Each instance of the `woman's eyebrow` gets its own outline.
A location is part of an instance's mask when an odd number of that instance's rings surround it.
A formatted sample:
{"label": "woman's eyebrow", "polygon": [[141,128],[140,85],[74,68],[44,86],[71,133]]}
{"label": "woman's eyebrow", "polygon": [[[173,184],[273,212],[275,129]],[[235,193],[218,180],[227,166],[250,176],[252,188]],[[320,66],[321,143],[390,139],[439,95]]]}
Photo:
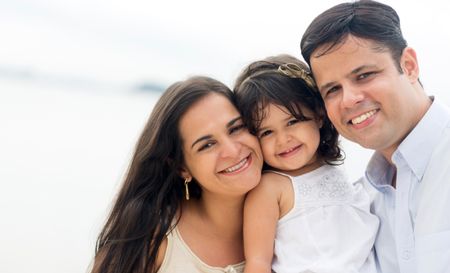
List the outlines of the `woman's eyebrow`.
{"label": "woman's eyebrow", "polygon": [[196,144],[202,141],[207,140],[212,138],[212,135],[205,135],[207,136],[203,136],[194,141],[192,145],[191,144],[191,148],[193,148],[195,144]]}
{"label": "woman's eyebrow", "polygon": [[241,116],[239,116],[233,119],[229,122],[227,123],[226,127],[228,128],[232,126],[233,126],[234,123],[237,123],[235,122],[241,119]]}
{"label": "woman's eyebrow", "polygon": [[[192,149],[196,143],[197,144],[199,142],[213,138],[212,137],[212,135],[205,135],[207,136],[203,136],[194,141],[192,145],[191,146]],[[237,121],[241,119],[241,116],[238,116],[227,123],[226,126],[228,128],[234,125]]]}

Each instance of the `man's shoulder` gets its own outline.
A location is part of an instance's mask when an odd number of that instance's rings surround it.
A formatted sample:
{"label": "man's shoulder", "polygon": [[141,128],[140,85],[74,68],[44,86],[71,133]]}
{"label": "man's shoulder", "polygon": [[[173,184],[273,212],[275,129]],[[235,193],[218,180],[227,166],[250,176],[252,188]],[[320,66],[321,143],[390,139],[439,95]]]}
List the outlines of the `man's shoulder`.
{"label": "man's shoulder", "polygon": [[448,126],[443,130],[442,135],[439,141],[436,145],[432,154],[432,155],[430,163],[430,167],[436,164],[441,165],[447,169],[450,169],[450,123],[449,126]]}

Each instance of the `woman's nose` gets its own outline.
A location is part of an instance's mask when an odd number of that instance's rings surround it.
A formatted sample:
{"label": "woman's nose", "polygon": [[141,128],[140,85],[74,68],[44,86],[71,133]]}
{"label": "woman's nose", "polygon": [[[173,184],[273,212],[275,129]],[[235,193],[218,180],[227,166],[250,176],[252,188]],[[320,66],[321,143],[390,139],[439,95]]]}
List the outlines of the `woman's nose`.
{"label": "woman's nose", "polygon": [[240,142],[234,139],[228,138],[224,140],[223,140],[221,153],[222,157],[234,157],[239,156],[241,147],[241,143]]}

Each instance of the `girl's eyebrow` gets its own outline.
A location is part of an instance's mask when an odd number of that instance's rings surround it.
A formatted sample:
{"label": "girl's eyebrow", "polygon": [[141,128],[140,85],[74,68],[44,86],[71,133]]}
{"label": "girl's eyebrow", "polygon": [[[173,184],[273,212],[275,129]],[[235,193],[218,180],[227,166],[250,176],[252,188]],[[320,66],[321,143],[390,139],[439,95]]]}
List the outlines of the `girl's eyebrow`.
{"label": "girl's eyebrow", "polygon": [[261,127],[257,129],[257,133],[258,133],[267,129],[267,127]]}

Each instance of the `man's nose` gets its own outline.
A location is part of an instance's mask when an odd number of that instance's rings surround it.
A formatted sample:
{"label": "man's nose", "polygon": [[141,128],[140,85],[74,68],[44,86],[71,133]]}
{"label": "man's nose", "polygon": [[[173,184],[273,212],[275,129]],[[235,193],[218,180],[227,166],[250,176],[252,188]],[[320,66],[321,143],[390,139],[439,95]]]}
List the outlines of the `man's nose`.
{"label": "man's nose", "polygon": [[352,107],[356,104],[362,101],[364,97],[364,95],[361,89],[351,84],[349,84],[341,87],[343,88],[342,93],[343,91],[342,98],[342,103],[343,107],[347,108],[351,108]]}

